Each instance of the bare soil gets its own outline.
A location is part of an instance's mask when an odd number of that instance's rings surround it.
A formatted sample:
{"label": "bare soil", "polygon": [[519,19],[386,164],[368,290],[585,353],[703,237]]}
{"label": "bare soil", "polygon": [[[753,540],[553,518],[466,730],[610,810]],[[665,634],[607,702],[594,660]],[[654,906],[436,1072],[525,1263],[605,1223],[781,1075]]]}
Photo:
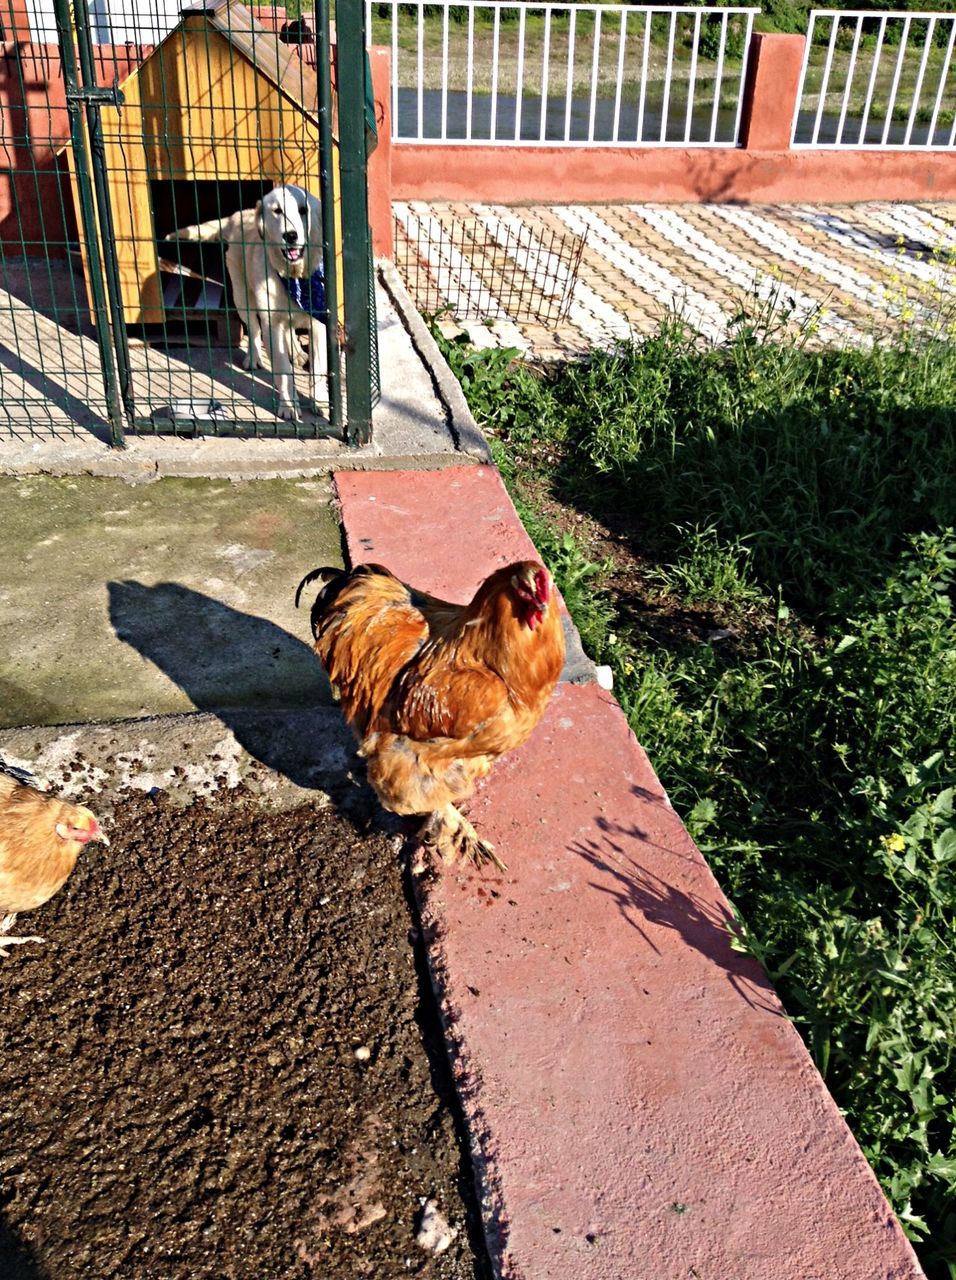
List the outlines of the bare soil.
{"label": "bare soil", "polygon": [[[192,1280],[428,1277],[432,1280],[488,1280],[473,1189],[438,1024],[420,955],[397,841],[366,817],[313,805],[272,813],[249,797],[180,808],[162,792],[119,798],[108,849],[90,848],[65,889],[41,910],[20,918],[13,932],[41,934],[46,944],[14,948],[0,966],[3,995],[0,1169],[0,1275],[5,1280]],[[459,1234],[445,1253],[427,1254],[415,1242],[424,1198],[432,1198]]]}
{"label": "bare soil", "polygon": [[[582,545],[590,559],[603,567],[598,584],[609,593],[616,609],[617,625],[642,638],[646,645],[668,649],[678,649],[709,641],[714,630],[727,620],[706,606],[684,604],[656,587],[652,574],[657,561],[656,555],[645,546],[639,509],[604,509],[598,513],[578,507],[554,494],[551,476],[532,474],[521,475],[518,483],[524,499],[559,533],[571,533]],[[545,464],[553,466],[560,460],[557,454],[545,455]]]}

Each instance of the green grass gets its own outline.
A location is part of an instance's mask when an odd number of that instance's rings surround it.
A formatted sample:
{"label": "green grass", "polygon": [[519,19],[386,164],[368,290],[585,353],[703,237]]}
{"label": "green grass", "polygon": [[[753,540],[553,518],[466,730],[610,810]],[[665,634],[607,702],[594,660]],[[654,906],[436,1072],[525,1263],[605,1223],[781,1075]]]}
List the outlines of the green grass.
{"label": "green grass", "polygon": [[[730,341],[706,347],[671,317],[653,338],[544,375],[513,361],[511,353],[444,344],[520,509],[567,597],[593,657],[614,667],[616,696],[739,914],[738,943],[762,959],[933,1279],[956,1278],[956,827],[953,816],[956,716],[956,351],[944,338],[950,318],[941,316],[934,335],[902,326],[867,350],[813,350],[770,311],[743,308]],[[615,530],[621,553],[596,553],[572,531],[595,523]]]}
{"label": "green grass", "polygon": [[[464,91],[469,83],[468,24],[449,23],[449,59],[447,69],[442,60],[444,33],[440,15],[426,15],[423,24],[423,88]],[[494,27],[487,11],[477,11],[472,40],[471,81],[473,93],[490,94],[493,80]],[[544,19],[539,13],[528,16],[524,32],[523,94],[531,95],[541,92],[545,29]],[[589,14],[581,14],[576,22],[572,95],[582,97],[590,92],[593,50],[594,20]],[[565,93],[570,39],[568,19],[556,14],[549,30],[549,93]],[[517,78],[519,29],[516,22],[502,22],[499,37],[497,71],[499,91],[513,93]],[[617,55],[618,21],[613,19],[602,28],[602,53],[597,75],[599,97],[613,100],[617,84]],[[403,88],[417,87],[418,23],[405,18],[399,25],[397,41],[399,53],[399,83]],[[637,9],[629,24],[631,52],[622,82],[622,101],[635,103],[640,95],[639,69],[643,20]],[[660,100],[664,80],[668,34],[666,22],[655,18],[655,36],[648,61],[648,91],[651,101]],[[696,74],[698,85],[694,100],[704,104],[716,72],[716,51],[699,58]],[[677,84],[690,78],[690,48],[684,40],[678,43],[672,76]],[[742,48],[735,46],[724,60],[723,81],[739,80],[742,64]],[[372,42],[392,46],[391,21],[373,15]]]}

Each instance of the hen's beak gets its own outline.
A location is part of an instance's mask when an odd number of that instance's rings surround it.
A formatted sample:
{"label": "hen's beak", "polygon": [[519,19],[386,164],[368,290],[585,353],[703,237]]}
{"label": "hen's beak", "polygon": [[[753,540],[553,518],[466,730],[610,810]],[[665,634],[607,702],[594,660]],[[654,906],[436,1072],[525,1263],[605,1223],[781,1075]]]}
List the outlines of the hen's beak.
{"label": "hen's beak", "polygon": [[73,827],[63,823],[56,824],[55,830],[57,835],[62,839],[85,844],[94,841],[98,841],[109,847],[110,841],[94,817],[88,826],[80,827]]}
{"label": "hen's beak", "polygon": [[110,841],[101,827],[97,819],[92,818],[89,829],[88,841],[98,841],[109,847]]}

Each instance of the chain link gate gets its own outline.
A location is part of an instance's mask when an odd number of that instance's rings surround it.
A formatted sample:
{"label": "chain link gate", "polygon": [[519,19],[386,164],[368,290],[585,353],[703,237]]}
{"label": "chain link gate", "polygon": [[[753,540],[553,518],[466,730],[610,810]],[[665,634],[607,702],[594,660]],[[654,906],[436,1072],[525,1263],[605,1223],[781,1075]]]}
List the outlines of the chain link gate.
{"label": "chain link gate", "polygon": [[361,445],[369,440],[378,373],[366,181],[366,154],[375,140],[367,125],[368,72],[362,0],[336,0],[338,45],[331,43],[330,0],[322,0],[310,25],[273,8],[249,8],[230,0],[178,12],[168,0],[98,0],[92,16],[85,0],[33,0],[29,14],[13,0],[0,71],[4,161],[0,177],[0,437],[96,436],[118,447],[128,431],[183,435],[330,436]]}

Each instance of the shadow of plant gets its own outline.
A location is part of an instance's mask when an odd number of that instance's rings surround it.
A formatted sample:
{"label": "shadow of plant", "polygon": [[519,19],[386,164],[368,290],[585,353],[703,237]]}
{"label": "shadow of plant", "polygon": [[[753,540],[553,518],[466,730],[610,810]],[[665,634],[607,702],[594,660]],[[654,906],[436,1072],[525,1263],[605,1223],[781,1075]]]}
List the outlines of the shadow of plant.
{"label": "shadow of plant", "polygon": [[[733,916],[728,906],[718,897],[679,888],[645,865],[633,847],[658,848],[670,858],[684,859],[690,870],[705,870],[697,854],[651,845],[648,832],[635,825],[627,826],[598,817],[596,824],[603,834],[601,838],[580,838],[568,847],[599,873],[601,878],[590,883],[595,890],[612,898],[622,916],[657,955],[661,952],[652,935],[653,926],[677,933],[683,942],[724,972],[732,986],[751,1007],[781,1018],[786,1015],[758,961],[733,947]],[[661,796],[641,788],[632,788],[634,795],[648,802],[661,803]]]}

